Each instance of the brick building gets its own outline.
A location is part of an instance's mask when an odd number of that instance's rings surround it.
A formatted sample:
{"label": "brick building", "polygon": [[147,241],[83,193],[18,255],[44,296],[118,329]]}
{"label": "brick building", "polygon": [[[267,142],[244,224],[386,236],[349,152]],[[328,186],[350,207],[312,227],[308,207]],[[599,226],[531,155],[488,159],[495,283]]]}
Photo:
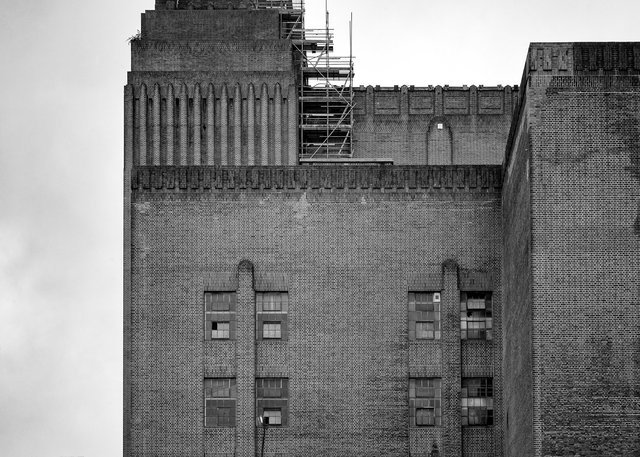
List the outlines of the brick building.
{"label": "brick building", "polygon": [[545,456],[640,456],[640,426],[640,43],[532,43],[520,87],[353,87],[351,59],[332,56],[328,37],[305,29],[303,7],[298,1],[157,1],[155,10],[143,13],[141,35],[132,40],[132,66],[125,89],[125,261],[124,456],[382,456],[510,457]]}

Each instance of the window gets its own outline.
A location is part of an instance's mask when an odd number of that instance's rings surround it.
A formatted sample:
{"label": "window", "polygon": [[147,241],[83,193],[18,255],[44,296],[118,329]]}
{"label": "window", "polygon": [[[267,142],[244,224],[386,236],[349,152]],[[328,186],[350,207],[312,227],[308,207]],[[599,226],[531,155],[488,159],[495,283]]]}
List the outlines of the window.
{"label": "window", "polygon": [[268,420],[268,425],[273,426],[288,426],[288,392],[289,380],[286,378],[256,378],[256,402],[257,416],[261,416]]}
{"label": "window", "polygon": [[205,427],[234,427],[235,425],[237,391],[236,386],[236,380],[232,378],[205,378],[204,383],[205,411]]}
{"label": "window", "polygon": [[288,336],[288,318],[289,297],[287,292],[256,292],[256,305],[257,321],[256,338],[259,340],[286,340]]}
{"label": "window", "polygon": [[235,339],[236,321],[237,293],[233,292],[204,292],[205,312],[205,340],[222,340]]}
{"label": "window", "polygon": [[410,425],[418,427],[429,426],[440,426],[442,421],[441,396],[441,378],[410,378],[409,383],[410,417]]}
{"label": "window", "polygon": [[212,339],[229,339],[230,333],[229,331],[230,327],[230,322],[212,322]]}
{"label": "window", "polygon": [[411,292],[408,294],[409,324],[409,338],[412,340],[437,339],[441,339],[440,314],[441,296],[439,292]]}
{"label": "window", "polygon": [[263,409],[263,417],[267,425],[276,426],[282,426],[282,412],[279,408],[277,409]]}
{"label": "window", "polygon": [[460,302],[461,310],[461,339],[481,339],[492,340],[492,306],[491,293],[487,292],[462,292]]}
{"label": "window", "polygon": [[416,322],[416,339],[434,339],[434,322]]}
{"label": "window", "polygon": [[462,407],[461,411],[462,421],[462,425],[466,426],[485,425],[493,425],[493,387],[492,378],[481,377],[483,378],[462,378],[462,390],[461,397]]}
{"label": "window", "polygon": [[263,322],[263,339],[281,339],[281,322]]}
{"label": "window", "polygon": [[435,426],[435,408],[416,408],[416,426]]}

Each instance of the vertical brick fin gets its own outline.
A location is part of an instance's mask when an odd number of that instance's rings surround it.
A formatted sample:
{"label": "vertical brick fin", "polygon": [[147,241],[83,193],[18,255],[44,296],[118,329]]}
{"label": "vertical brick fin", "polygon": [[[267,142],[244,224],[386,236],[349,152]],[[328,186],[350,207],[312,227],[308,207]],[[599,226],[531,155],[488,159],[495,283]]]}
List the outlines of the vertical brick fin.
{"label": "vertical brick fin", "polygon": [[147,107],[148,103],[147,86],[143,83],[140,88],[139,97],[139,122],[138,151],[139,165],[143,166],[147,165]]}
{"label": "vertical brick fin", "polygon": [[470,115],[474,115],[478,114],[478,91],[476,86],[472,85],[469,89],[469,113]]}
{"label": "vertical brick fin", "polygon": [[167,105],[166,138],[166,165],[171,166],[175,163],[174,156],[175,126],[175,115],[174,111],[175,105],[175,94],[173,85],[169,84],[167,88]]}
{"label": "vertical brick fin", "polygon": [[248,89],[247,100],[247,141],[248,159],[247,164],[252,167],[256,162],[255,139],[255,86],[250,82]]}
{"label": "vertical brick fin", "polygon": [[179,155],[179,165],[188,165],[188,123],[187,112],[189,99],[187,86],[183,83],[180,88],[179,117],[179,142],[180,146]]}
{"label": "vertical brick fin", "polygon": [[288,158],[287,165],[297,165],[298,161],[298,120],[297,95],[296,86],[292,84],[288,89],[287,101],[288,107],[287,111],[288,121],[288,139],[287,143],[288,147]]}
{"label": "vertical brick fin", "polygon": [[242,166],[242,93],[240,84],[236,84],[234,91],[234,100],[233,104],[234,114],[234,149],[233,147],[234,158],[233,162],[235,166]]}
{"label": "vertical brick fin", "polygon": [[443,455],[450,456],[462,456],[461,414],[460,409],[461,369],[461,354],[459,298],[458,281],[458,264],[451,259],[443,263],[443,287],[441,313],[443,362],[442,371],[442,392],[443,410],[448,412],[443,418]]}
{"label": "vertical brick fin", "polygon": [[229,107],[229,102],[227,85],[225,83],[222,87],[220,102],[220,134],[221,156],[221,161],[220,165],[225,166],[229,165],[228,156],[228,137],[229,129],[228,125]]}
{"label": "vertical brick fin", "polygon": [[213,84],[209,84],[207,95],[207,165],[214,165],[215,163],[214,155],[215,151],[215,90]]}
{"label": "vertical brick fin", "polygon": [[444,113],[444,104],[443,89],[442,87],[438,85],[435,89],[435,96],[436,94],[435,101],[436,106],[435,108],[436,116],[442,116]]}
{"label": "vertical brick fin", "polygon": [[124,129],[124,142],[125,164],[125,169],[130,169],[133,165],[134,137],[134,130],[135,126],[134,117],[134,91],[133,86],[130,84],[124,87],[124,118],[125,122]]}
{"label": "vertical brick fin", "polygon": [[196,83],[194,91],[194,113],[193,132],[194,154],[193,163],[196,167],[202,165],[201,154],[201,144],[202,122],[202,111],[201,113],[202,102],[201,85]]}
{"label": "vertical brick fin", "polygon": [[408,88],[405,84],[401,87],[400,98],[400,117],[405,120],[408,120],[409,114],[409,101]]}
{"label": "vertical brick fin", "polygon": [[275,87],[274,104],[274,115],[275,119],[274,123],[275,125],[274,130],[274,152],[275,158],[274,165],[284,165],[282,158],[282,93],[280,84],[278,82]]}
{"label": "vertical brick fin", "polygon": [[268,127],[269,115],[269,100],[268,87],[266,83],[263,83],[260,96],[261,104],[261,165],[265,166],[269,164],[269,131]]}
{"label": "vertical brick fin", "polygon": [[161,101],[160,88],[158,84],[155,83],[153,93],[153,118],[152,122],[153,130],[153,148],[152,165],[161,166],[160,154],[161,150]]}
{"label": "vertical brick fin", "polygon": [[256,348],[255,341],[255,308],[254,269],[253,264],[244,259],[239,265],[238,270],[237,337],[236,351],[237,371],[237,399],[236,422],[236,456],[241,457],[255,457],[255,432],[256,428],[255,405]]}

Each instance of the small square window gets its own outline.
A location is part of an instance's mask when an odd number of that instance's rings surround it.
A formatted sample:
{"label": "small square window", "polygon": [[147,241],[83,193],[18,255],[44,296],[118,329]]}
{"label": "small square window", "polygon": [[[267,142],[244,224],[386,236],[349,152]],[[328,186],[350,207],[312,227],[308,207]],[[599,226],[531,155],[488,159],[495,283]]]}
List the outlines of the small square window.
{"label": "small square window", "polygon": [[437,125],[437,129],[439,130],[443,130],[443,123],[438,123]]}
{"label": "small square window", "polygon": [[211,327],[212,333],[212,339],[229,339],[230,335],[229,329],[230,329],[230,322],[216,322],[211,322],[212,328]]}
{"label": "small square window", "polygon": [[263,327],[263,339],[281,339],[281,322],[264,322]]}
{"label": "small square window", "polygon": [[434,322],[416,322],[416,339],[434,339],[435,331]]}
{"label": "small square window", "polygon": [[277,409],[264,409],[263,415],[264,421],[266,425],[274,426],[278,426],[282,425],[282,412],[279,408]]}

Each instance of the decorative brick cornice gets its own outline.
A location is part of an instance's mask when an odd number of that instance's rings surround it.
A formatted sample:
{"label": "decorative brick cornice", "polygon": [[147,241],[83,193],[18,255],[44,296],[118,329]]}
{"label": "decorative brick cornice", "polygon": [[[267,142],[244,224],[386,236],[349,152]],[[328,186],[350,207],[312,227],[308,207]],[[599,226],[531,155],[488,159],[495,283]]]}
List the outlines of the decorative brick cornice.
{"label": "decorative brick cornice", "polygon": [[347,189],[431,190],[449,192],[480,191],[499,191],[502,186],[502,166],[337,166],[251,167],[230,167],[196,166],[175,167],[163,166],[141,166],[133,168],[131,178],[132,190],[142,192],[208,192],[234,190],[244,191],[270,189],[274,190],[315,189]]}

